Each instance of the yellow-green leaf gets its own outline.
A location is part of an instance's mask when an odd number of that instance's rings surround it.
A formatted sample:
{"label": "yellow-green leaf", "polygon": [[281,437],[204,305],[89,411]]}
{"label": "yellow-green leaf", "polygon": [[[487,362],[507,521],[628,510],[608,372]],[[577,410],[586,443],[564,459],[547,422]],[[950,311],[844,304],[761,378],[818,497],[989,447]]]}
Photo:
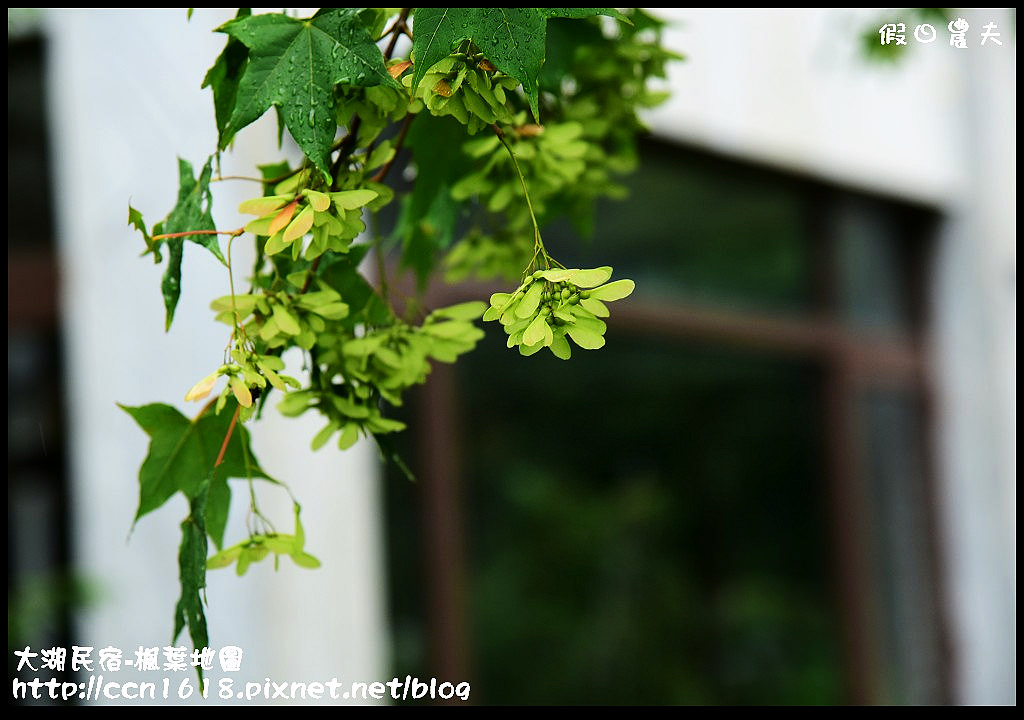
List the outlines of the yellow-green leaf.
{"label": "yellow-green leaf", "polygon": [[604,283],[611,277],[612,271],[611,267],[606,266],[601,268],[577,270],[571,280],[577,286],[583,288],[590,288],[595,287]]}
{"label": "yellow-green leaf", "polygon": [[275,212],[294,200],[294,195],[284,195],[266,196],[249,199],[240,204],[238,209],[239,213],[254,215],[261,217],[268,215]]}
{"label": "yellow-green leaf", "polygon": [[353,210],[366,205],[378,196],[377,191],[364,188],[359,189],[334,192],[329,195],[336,206],[343,210]]}
{"label": "yellow-green leaf", "polygon": [[295,563],[301,567],[313,569],[321,567],[321,562],[313,556],[304,552],[298,552],[296,553],[292,553],[290,556]]}
{"label": "yellow-green leaf", "polygon": [[207,569],[217,569],[229,566],[237,560],[243,549],[242,545],[235,545],[211,556],[207,561]]}
{"label": "yellow-green leaf", "polygon": [[539,282],[534,282],[530,286],[516,308],[515,315],[519,318],[527,318],[532,316],[536,311],[540,301],[544,288],[544,284]]}
{"label": "yellow-green leaf", "polygon": [[235,376],[230,376],[229,381],[233,393],[239,404],[243,407],[247,408],[252,405],[252,398],[250,390],[242,380]]}
{"label": "yellow-green leaf", "polygon": [[287,245],[283,240],[283,232],[278,231],[267,240],[265,247],[265,252],[268,256],[277,254],[283,250]]}
{"label": "yellow-green leaf", "polygon": [[598,299],[591,297],[591,298],[580,299],[580,305],[597,317],[608,317],[610,313],[607,307]]}
{"label": "yellow-green leaf", "polygon": [[327,194],[312,190],[307,189],[305,192],[306,196],[309,200],[310,205],[316,212],[324,212],[331,206],[331,198]]}
{"label": "yellow-green leaf", "polygon": [[285,228],[291,220],[299,204],[299,200],[295,199],[282,208],[274,217],[268,228],[268,232],[272,235]]}
{"label": "yellow-green leaf", "polygon": [[635,284],[633,280],[623,279],[597,287],[590,291],[590,298],[602,301],[612,301],[624,298],[630,295],[635,288]]}
{"label": "yellow-green leaf", "polygon": [[544,346],[542,342],[539,342],[534,345],[528,345],[525,343],[519,344],[519,351],[522,356],[530,356],[540,351]]}
{"label": "yellow-green leaf", "polygon": [[605,342],[605,338],[589,329],[580,327],[576,324],[568,328],[568,334],[576,344],[585,349],[598,349],[604,346]]}
{"label": "yellow-green leaf", "polygon": [[297,215],[288,226],[284,232],[283,241],[287,244],[291,243],[306,234],[312,226],[314,218],[314,210],[310,205],[306,205]]}
{"label": "yellow-green leaf", "polygon": [[350,422],[345,425],[340,436],[339,435],[338,446],[340,450],[345,450],[353,446],[359,438],[358,425]]}
{"label": "yellow-green leaf", "polygon": [[551,352],[557,357],[564,360],[570,359],[571,355],[571,347],[564,334],[560,334],[555,336],[550,346]]}
{"label": "yellow-green leaf", "polygon": [[208,396],[212,390],[219,376],[219,372],[214,372],[198,382],[185,394],[185,401],[196,401],[204,398]]}
{"label": "yellow-green leaf", "polygon": [[297,320],[289,310],[280,304],[273,305],[273,317],[281,331],[289,335],[297,335],[301,332],[301,328]]}
{"label": "yellow-green leaf", "polygon": [[470,301],[452,306],[436,310],[430,315],[433,317],[441,317],[453,320],[470,321],[479,319],[487,307],[482,301]]}
{"label": "yellow-green leaf", "polygon": [[523,333],[522,341],[524,345],[531,346],[543,342],[546,335],[545,330],[548,326],[545,317],[541,315],[537,315]]}
{"label": "yellow-green leaf", "polygon": [[270,226],[274,219],[275,215],[269,215],[251,221],[245,225],[245,231],[254,235],[263,236],[267,236],[271,235]]}

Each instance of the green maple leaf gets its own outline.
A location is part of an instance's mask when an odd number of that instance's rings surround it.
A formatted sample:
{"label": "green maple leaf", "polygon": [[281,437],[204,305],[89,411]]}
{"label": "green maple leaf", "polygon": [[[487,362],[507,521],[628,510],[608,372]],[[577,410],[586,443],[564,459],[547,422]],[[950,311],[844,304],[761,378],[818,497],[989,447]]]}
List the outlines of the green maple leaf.
{"label": "green maple leaf", "polygon": [[231,422],[234,400],[219,414],[207,410],[197,421],[190,420],[173,407],[158,403],[135,407],[121,406],[151,438],[148,454],[139,472],[140,498],[135,521],[161,506],[177,492],[181,492],[192,502],[202,491],[209,496],[204,501],[204,527],[218,548],[222,545],[231,495],[227,480],[233,478],[259,477],[273,481],[259,466],[252,453],[248,432],[237,422],[219,467],[214,465]]}
{"label": "green maple leaf", "polygon": [[[153,235],[216,229],[211,213],[212,199],[209,184],[212,174],[212,155],[207,160],[198,179],[193,176],[193,166],[186,160],[179,158],[179,193],[177,203],[163,222],[153,227]],[[227,265],[215,234],[204,234],[161,240],[169,249],[169,258],[161,286],[166,312],[165,329],[170,329],[181,291],[181,267],[185,238],[206,248],[219,260]],[[150,240],[147,244],[160,262],[158,244]],[[130,212],[130,220],[138,228],[142,217],[136,212],[138,223]]]}
{"label": "green maple leaf", "polygon": [[[235,106],[240,81],[248,61],[248,48],[241,42],[233,37],[229,37],[224,49],[204,78],[201,88],[210,87],[214,95],[215,117],[218,131],[219,147],[224,148],[231,141],[226,135],[227,125]],[[235,19],[251,16],[251,8],[240,8]]]}
{"label": "green maple leaf", "polygon": [[329,170],[329,154],[337,129],[333,93],[334,86],[341,83],[363,87],[386,85],[400,87],[387,71],[383,55],[353,8],[331,8],[306,19],[295,19],[282,14],[265,14],[231,20],[218,29],[243,43],[249,50],[248,61],[238,86],[231,116],[227,122],[219,144],[223,148],[239,130],[259,118],[272,106],[277,106],[288,130],[308,158],[326,175]]}
{"label": "green maple leaf", "polygon": [[[190,499],[190,515],[181,523],[182,539],[179,550],[179,578],[181,594],[174,611],[174,628],[171,644],[175,643],[182,630],[187,624],[194,649],[204,648],[209,646],[208,631],[201,592],[206,586],[206,574],[207,532],[205,518],[208,512],[207,505],[211,489],[210,477],[206,477],[197,487],[195,496]],[[196,667],[201,682],[203,677],[201,665]]]}
{"label": "green maple leaf", "polygon": [[159,243],[153,241],[149,233],[146,228],[145,222],[141,212],[136,209],[129,204],[129,224],[142,233],[146,245],[146,249],[142,254],[143,256],[152,252],[156,263],[162,262],[162,257],[159,250]]}
{"label": "green maple leaf", "polygon": [[598,15],[606,15],[629,21],[614,8],[419,8],[414,18],[414,50],[416,62],[412,83],[413,90],[430,67],[451,53],[455,45],[467,39],[472,41],[497,68],[521,82],[535,118],[539,119],[539,76],[545,57],[547,21],[551,17],[583,18]]}

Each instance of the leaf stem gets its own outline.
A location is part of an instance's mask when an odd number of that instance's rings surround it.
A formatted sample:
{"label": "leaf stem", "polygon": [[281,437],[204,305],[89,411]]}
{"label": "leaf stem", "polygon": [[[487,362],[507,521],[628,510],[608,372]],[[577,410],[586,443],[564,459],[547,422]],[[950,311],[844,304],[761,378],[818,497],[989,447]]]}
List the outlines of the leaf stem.
{"label": "leaf stem", "polygon": [[233,434],[241,409],[241,405],[236,405],[236,408],[225,436],[214,465],[214,469],[222,463],[230,440]]}
{"label": "leaf stem", "polygon": [[240,324],[240,320],[237,309],[235,299],[235,288],[233,280],[233,274],[231,257],[231,253],[233,242],[236,236],[232,236],[229,240],[227,248],[227,267],[229,278],[229,285],[231,296],[232,306],[232,310],[235,317],[236,327]]}
{"label": "leaf stem", "polygon": [[307,276],[299,294],[305,294],[308,290],[317,271],[324,255],[319,255],[313,262],[308,271]]}
{"label": "leaf stem", "polygon": [[379,183],[383,181],[391,169],[398,157],[398,154],[401,150],[403,146],[410,128],[412,121],[416,116],[409,112],[404,119],[395,143],[394,150],[394,154],[391,158],[373,177],[370,181]]}
{"label": "leaf stem", "polygon": [[[269,519],[265,517],[259,509],[257,500],[250,456],[243,438],[241,446],[247,477],[248,488],[250,497],[250,515],[263,522],[266,527],[273,531],[273,526]],[[290,489],[285,486],[286,490],[291,497]],[[252,535],[252,527],[249,527],[250,535]],[[292,499],[294,503],[294,495]]]}
{"label": "leaf stem", "polygon": [[538,256],[543,260],[546,269],[550,269],[552,261],[544,246],[533,206],[525,179],[512,149],[505,138],[504,132],[495,122],[491,127],[501,143],[507,151],[521,183],[534,230],[534,254],[529,266],[527,266],[527,270],[534,264]]}
{"label": "leaf stem", "polygon": [[258,182],[262,184],[270,184],[287,178],[287,176],[282,176],[280,179],[276,178],[271,178],[267,179],[263,178],[258,178],[246,176],[231,175],[225,176],[221,175],[211,179],[211,182],[216,182],[232,180],[241,180],[254,182]]}
{"label": "leaf stem", "polygon": [[228,235],[235,237],[244,233],[244,227],[229,231],[207,230],[199,230],[160,234],[152,236],[150,240],[159,240],[200,235],[217,235],[221,234]]}
{"label": "leaf stem", "polygon": [[[232,339],[235,345],[241,344],[244,348],[248,340],[241,318],[237,309],[235,285],[233,279],[233,269],[231,255],[233,241],[237,236],[233,235],[229,240],[227,247],[227,252],[226,256],[229,279],[229,285],[231,297],[232,312],[234,317],[234,329],[232,333]],[[252,351],[252,347],[247,348]]]}

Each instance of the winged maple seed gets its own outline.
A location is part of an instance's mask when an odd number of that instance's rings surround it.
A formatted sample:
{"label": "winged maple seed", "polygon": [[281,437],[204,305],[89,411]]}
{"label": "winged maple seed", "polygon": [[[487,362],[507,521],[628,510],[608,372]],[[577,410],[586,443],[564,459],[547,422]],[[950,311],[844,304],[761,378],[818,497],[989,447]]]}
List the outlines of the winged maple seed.
{"label": "winged maple seed", "polygon": [[358,188],[333,192],[323,192],[307,188],[298,191],[299,184],[309,179],[301,174],[280,183],[275,187],[275,194],[246,200],[239,207],[240,213],[260,216],[245,226],[245,230],[255,235],[268,237],[265,249],[266,255],[274,255],[290,247],[296,260],[303,248],[296,242],[312,230],[313,241],[305,250],[306,259],[312,260],[327,251],[346,252],[349,245],[366,227],[361,219],[362,208],[378,197],[378,191],[370,188]]}
{"label": "winged maple seed", "polygon": [[197,401],[205,398],[210,394],[220,375],[219,370],[207,376],[195,384],[185,395],[185,401]]}
{"label": "winged maple seed", "polygon": [[635,282],[625,279],[609,282],[613,268],[606,266],[593,269],[557,269],[539,270],[530,275],[513,293],[494,293],[490,299],[490,306],[483,316],[484,321],[499,320],[508,334],[507,347],[518,346],[521,354],[528,356],[547,346],[555,356],[567,360],[572,356],[567,336],[583,349],[598,349],[604,345],[605,322],[599,318],[609,316],[605,303],[627,297],[634,290]]}

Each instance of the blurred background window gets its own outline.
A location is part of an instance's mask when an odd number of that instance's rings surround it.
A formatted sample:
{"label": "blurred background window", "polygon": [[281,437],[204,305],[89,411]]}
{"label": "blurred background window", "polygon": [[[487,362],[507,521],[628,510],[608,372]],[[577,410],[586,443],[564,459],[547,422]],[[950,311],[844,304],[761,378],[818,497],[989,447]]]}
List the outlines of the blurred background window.
{"label": "blurred background window", "polygon": [[[505,349],[500,329],[455,367],[439,366],[409,412],[415,416],[404,452],[422,481],[406,483],[397,472],[385,485],[396,674],[428,666],[440,677],[470,677],[479,703],[616,703],[803,704],[948,701],[946,631],[940,612],[919,335],[924,322],[921,277],[936,216],[929,210],[651,140],[646,146],[628,201],[599,207],[594,238],[573,257],[573,266],[614,265],[616,276],[635,278],[639,291],[610,318],[610,343],[599,353],[577,352],[569,364],[543,354],[526,360]],[[570,246],[569,228],[548,232],[549,244]]]}

